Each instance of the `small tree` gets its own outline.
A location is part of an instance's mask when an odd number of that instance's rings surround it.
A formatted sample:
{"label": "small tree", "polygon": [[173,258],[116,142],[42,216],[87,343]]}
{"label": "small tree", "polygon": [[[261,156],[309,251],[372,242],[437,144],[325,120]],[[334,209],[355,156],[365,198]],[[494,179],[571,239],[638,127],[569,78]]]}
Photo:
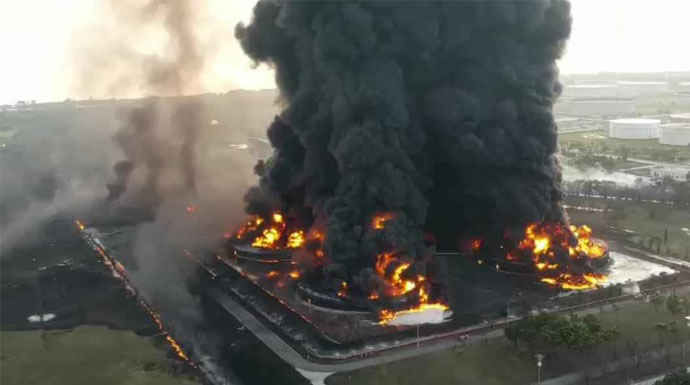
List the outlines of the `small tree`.
{"label": "small tree", "polygon": [[607,329],[602,326],[598,318],[592,314],[581,318],[576,315],[569,317],[550,314],[542,314],[537,316],[527,318],[512,324],[504,330],[506,338],[518,346],[520,341],[526,342],[530,350],[543,352],[561,348],[565,348],[573,351],[582,352],[601,344],[611,341],[619,335],[615,329]]}
{"label": "small tree", "polygon": [[657,313],[659,309],[664,303],[664,297],[660,295],[656,294],[651,300],[651,302],[656,312],[657,310]]}
{"label": "small tree", "polygon": [[683,312],[683,305],[681,300],[677,295],[673,294],[667,298],[666,302],[666,306],[669,312],[674,315],[677,315]]}

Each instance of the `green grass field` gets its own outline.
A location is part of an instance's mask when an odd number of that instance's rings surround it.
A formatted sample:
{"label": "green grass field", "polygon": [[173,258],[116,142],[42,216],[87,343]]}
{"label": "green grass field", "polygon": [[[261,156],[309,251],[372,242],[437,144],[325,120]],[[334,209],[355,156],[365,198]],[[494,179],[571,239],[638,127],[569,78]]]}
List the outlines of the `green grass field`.
{"label": "green grass field", "polygon": [[[425,384],[446,384],[463,385],[467,384],[500,385],[527,384],[535,380],[534,359],[530,353],[517,351],[514,346],[503,337],[484,344],[472,345],[463,352],[451,350],[443,351],[380,366],[334,375],[327,380],[328,385],[347,385],[351,384],[366,385],[418,385],[421,378]],[[634,303],[615,311],[609,311],[597,314],[604,326],[616,328],[621,333],[616,343],[618,352],[623,352],[628,341],[635,340],[641,350],[659,347],[660,339],[656,324],[673,320],[680,320],[683,316],[673,316],[662,306],[657,312],[652,305],[647,303]],[[676,342],[690,338],[688,330],[682,329],[679,335],[666,335],[666,341]]]}
{"label": "green grass field", "polygon": [[40,331],[0,332],[0,384],[5,385],[149,385],[190,385],[198,383],[192,379],[172,375],[168,372],[169,364],[165,356],[165,350],[156,347],[150,338],[140,337],[129,331],[116,331],[101,327],[83,326],[70,331]]}
{"label": "green grass field", "polygon": [[513,345],[504,339],[485,345],[479,345],[473,346],[463,352],[457,352],[453,350],[438,352],[385,365],[332,376],[327,379],[327,385],[345,385],[353,384],[362,385],[373,384],[388,385],[425,384],[484,385],[525,384],[534,378],[533,367],[535,362],[526,355],[515,354]]}
{"label": "green grass field", "polygon": [[[672,146],[659,144],[657,139],[623,139],[609,138],[604,131],[596,131],[592,132],[562,133],[559,136],[559,144],[563,147],[568,147],[572,145],[579,145],[591,149],[597,153],[603,153],[615,155],[619,155],[621,148],[625,147],[629,149],[629,157],[653,160],[669,160],[675,158],[687,160],[690,159],[690,148],[681,146]],[[626,164],[622,164],[620,168],[625,168]]]}

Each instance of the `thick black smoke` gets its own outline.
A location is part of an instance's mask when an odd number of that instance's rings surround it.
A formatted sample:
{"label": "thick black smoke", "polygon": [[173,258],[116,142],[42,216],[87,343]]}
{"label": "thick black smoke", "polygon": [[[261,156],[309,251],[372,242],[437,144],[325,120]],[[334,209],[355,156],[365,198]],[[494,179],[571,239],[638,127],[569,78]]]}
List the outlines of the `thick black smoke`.
{"label": "thick black smoke", "polygon": [[[315,219],[325,221],[327,229],[325,249],[337,268],[352,276],[372,265],[374,254],[393,248],[420,262],[425,256],[423,232],[433,233],[442,246],[455,246],[459,238],[478,236],[494,240],[533,221],[567,221],[561,208],[560,169],[556,158],[557,130],[551,109],[561,90],[555,61],[561,56],[571,29],[570,3],[566,0],[385,1],[335,2],[262,0],[256,5],[251,25],[237,25],[236,35],[249,57],[275,67],[277,80],[286,108],[267,131],[276,153],[271,160],[258,166],[261,184],[247,193],[248,211],[254,213],[270,207],[288,210],[310,207]],[[373,231],[369,225],[373,214],[383,211],[396,214],[383,231]]]}

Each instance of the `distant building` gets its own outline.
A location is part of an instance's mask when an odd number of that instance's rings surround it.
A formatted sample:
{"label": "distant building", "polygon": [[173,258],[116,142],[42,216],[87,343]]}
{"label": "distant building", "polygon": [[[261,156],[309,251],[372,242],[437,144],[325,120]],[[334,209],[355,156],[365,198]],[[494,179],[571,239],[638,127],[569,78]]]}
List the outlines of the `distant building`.
{"label": "distant building", "polygon": [[569,99],[581,99],[604,98],[615,98],[619,97],[619,86],[615,84],[574,84],[565,86],[561,97]]}
{"label": "distant building", "polygon": [[676,90],[684,94],[690,94],[690,82],[682,82],[677,85]]}
{"label": "distant building", "polygon": [[690,112],[687,113],[680,113],[672,114],[671,113],[670,118],[672,122],[684,123],[685,122],[690,123]]}
{"label": "distant building", "polygon": [[668,82],[664,81],[618,81],[617,84],[619,87],[619,96],[624,97],[633,97],[655,95],[670,92],[670,86]]}
{"label": "distant building", "polygon": [[622,286],[622,294],[627,295],[633,295],[635,296],[640,294],[641,293],[640,288],[638,282],[635,282],[631,280],[627,280]]}
{"label": "distant building", "polygon": [[627,119],[617,119],[609,121],[609,137],[623,139],[647,139],[658,138],[661,120],[655,119],[650,119],[631,118]]}
{"label": "distant building", "polygon": [[557,125],[560,132],[575,131],[581,129],[584,123],[582,119],[575,117],[559,117],[555,119],[556,126]]}
{"label": "distant building", "polygon": [[558,102],[554,107],[557,114],[562,115],[585,117],[616,117],[620,116],[631,115],[635,113],[635,102],[631,99],[615,99],[597,99],[575,100],[563,100]]}
{"label": "distant building", "polygon": [[690,173],[690,167],[676,166],[678,167],[660,167],[651,169],[651,174],[654,179],[661,180],[665,178],[670,178],[674,180],[679,182],[683,182],[688,181],[688,173]]}
{"label": "distant building", "polygon": [[660,131],[659,142],[660,144],[678,146],[690,146],[690,121],[688,124],[684,123],[674,123],[663,125],[661,126]]}

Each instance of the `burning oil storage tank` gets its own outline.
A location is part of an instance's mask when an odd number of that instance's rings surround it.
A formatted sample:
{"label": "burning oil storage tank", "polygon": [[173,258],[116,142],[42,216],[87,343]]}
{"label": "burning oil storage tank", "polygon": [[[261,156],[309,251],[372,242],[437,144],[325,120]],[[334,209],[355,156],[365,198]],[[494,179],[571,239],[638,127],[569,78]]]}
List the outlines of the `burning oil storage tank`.
{"label": "burning oil storage tank", "polygon": [[690,124],[680,123],[672,123],[661,126],[660,131],[659,142],[660,144],[676,146],[690,146]]}
{"label": "burning oil storage tank", "polygon": [[660,125],[660,120],[654,119],[629,118],[627,119],[617,119],[609,121],[609,137],[623,139],[650,139],[659,137]]}

